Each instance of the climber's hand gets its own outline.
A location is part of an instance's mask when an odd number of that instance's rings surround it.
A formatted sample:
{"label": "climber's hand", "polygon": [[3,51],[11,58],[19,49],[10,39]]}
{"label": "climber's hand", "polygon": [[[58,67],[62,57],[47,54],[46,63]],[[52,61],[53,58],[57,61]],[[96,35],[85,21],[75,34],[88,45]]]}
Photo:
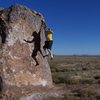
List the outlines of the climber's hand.
{"label": "climber's hand", "polygon": [[23,39],[26,43],[28,41],[24,39]]}

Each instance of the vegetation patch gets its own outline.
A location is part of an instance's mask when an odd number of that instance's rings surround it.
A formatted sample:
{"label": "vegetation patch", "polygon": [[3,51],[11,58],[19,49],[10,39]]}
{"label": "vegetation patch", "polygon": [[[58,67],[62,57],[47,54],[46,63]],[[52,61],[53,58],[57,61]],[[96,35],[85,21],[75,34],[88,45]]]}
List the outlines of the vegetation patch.
{"label": "vegetation patch", "polygon": [[96,99],[98,94],[97,93],[93,87],[89,86],[88,86],[84,88],[82,88],[79,92],[80,96],[83,100],[84,97],[84,100],[98,100]]}
{"label": "vegetation patch", "polygon": [[65,83],[68,84],[79,84],[81,80],[81,77],[79,76],[70,76],[72,77],[68,77],[65,79]]}

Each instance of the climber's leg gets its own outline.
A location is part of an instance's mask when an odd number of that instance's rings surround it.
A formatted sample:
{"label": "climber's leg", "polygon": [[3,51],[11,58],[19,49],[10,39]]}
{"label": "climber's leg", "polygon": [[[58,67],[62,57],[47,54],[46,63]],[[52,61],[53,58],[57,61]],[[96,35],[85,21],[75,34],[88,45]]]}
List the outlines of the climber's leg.
{"label": "climber's leg", "polygon": [[38,61],[37,61],[36,57],[33,57],[34,61],[35,59],[36,65],[35,66],[39,65]]}
{"label": "climber's leg", "polygon": [[38,60],[36,58],[38,50],[37,52],[37,50],[33,50],[32,54],[32,58],[35,60],[36,64],[35,66],[39,65]]}
{"label": "climber's leg", "polygon": [[45,46],[44,44],[43,48],[46,54],[47,57],[48,55],[48,50],[47,52],[48,45],[48,41],[45,41]]}
{"label": "climber's leg", "polygon": [[39,49],[39,50],[41,54],[43,58],[44,56],[41,49]]}
{"label": "climber's leg", "polygon": [[52,48],[53,41],[48,41],[48,51],[50,55],[51,59],[53,59],[53,55],[51,50]]}
{"label": "climber's leg", "polygon": [[51,50],[49,49],[48,48],[49,55],[50,53],[51,61],[53,59],[53,55]]}

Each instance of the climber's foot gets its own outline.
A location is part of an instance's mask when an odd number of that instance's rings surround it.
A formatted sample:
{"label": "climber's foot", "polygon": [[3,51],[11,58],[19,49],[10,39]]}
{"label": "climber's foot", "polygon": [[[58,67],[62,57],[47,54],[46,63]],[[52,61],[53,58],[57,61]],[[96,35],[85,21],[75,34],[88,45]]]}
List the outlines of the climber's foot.
{"label": "climber's foot", "polygon": [[46,58],[44,57],[48,57],[48,55],[44,55],[43,57]]}
{"label": "climber's foot", "polygon": [[53,57],[51,57],[51,60],[53,60]]}
{"label": "climber's foot", "polygon": [[40,64],[38,63],[37,62],[35,66],[38,66]]}

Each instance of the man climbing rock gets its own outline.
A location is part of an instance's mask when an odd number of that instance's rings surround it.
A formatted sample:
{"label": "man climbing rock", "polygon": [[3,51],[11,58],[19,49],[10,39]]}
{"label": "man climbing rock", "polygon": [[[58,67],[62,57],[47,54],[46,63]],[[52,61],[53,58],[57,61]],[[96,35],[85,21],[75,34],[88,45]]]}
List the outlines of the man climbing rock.
{"label": "man climbing rock", "polygon": [[52,34],[53,33],[50,28],[46,28],[45,31],[45,35],[46,39],[45,44],[43,47],[46,53],[45,57],[46,55],[47,57],[50,53],[51,61],[53,59],[53,55],[51,50],[52,48],[53,41]]}
{"label": "man climbing rock", "polygon": [[36,57],[37,55],[38,50],[41,54],[43,57],[43,53],[42,53],[40,44],[41,42],[40,34],[41,32],[41,28],[40,30],[37,34],[36,30],[35,33],[34,31],[32,35],[34,38],[30,41],[24,39],[25,42],[32,43],[34,42],[34,49],[32,53],[32,58],[35,60],[36,64],[35,66],[39,65],[39,63]]}

